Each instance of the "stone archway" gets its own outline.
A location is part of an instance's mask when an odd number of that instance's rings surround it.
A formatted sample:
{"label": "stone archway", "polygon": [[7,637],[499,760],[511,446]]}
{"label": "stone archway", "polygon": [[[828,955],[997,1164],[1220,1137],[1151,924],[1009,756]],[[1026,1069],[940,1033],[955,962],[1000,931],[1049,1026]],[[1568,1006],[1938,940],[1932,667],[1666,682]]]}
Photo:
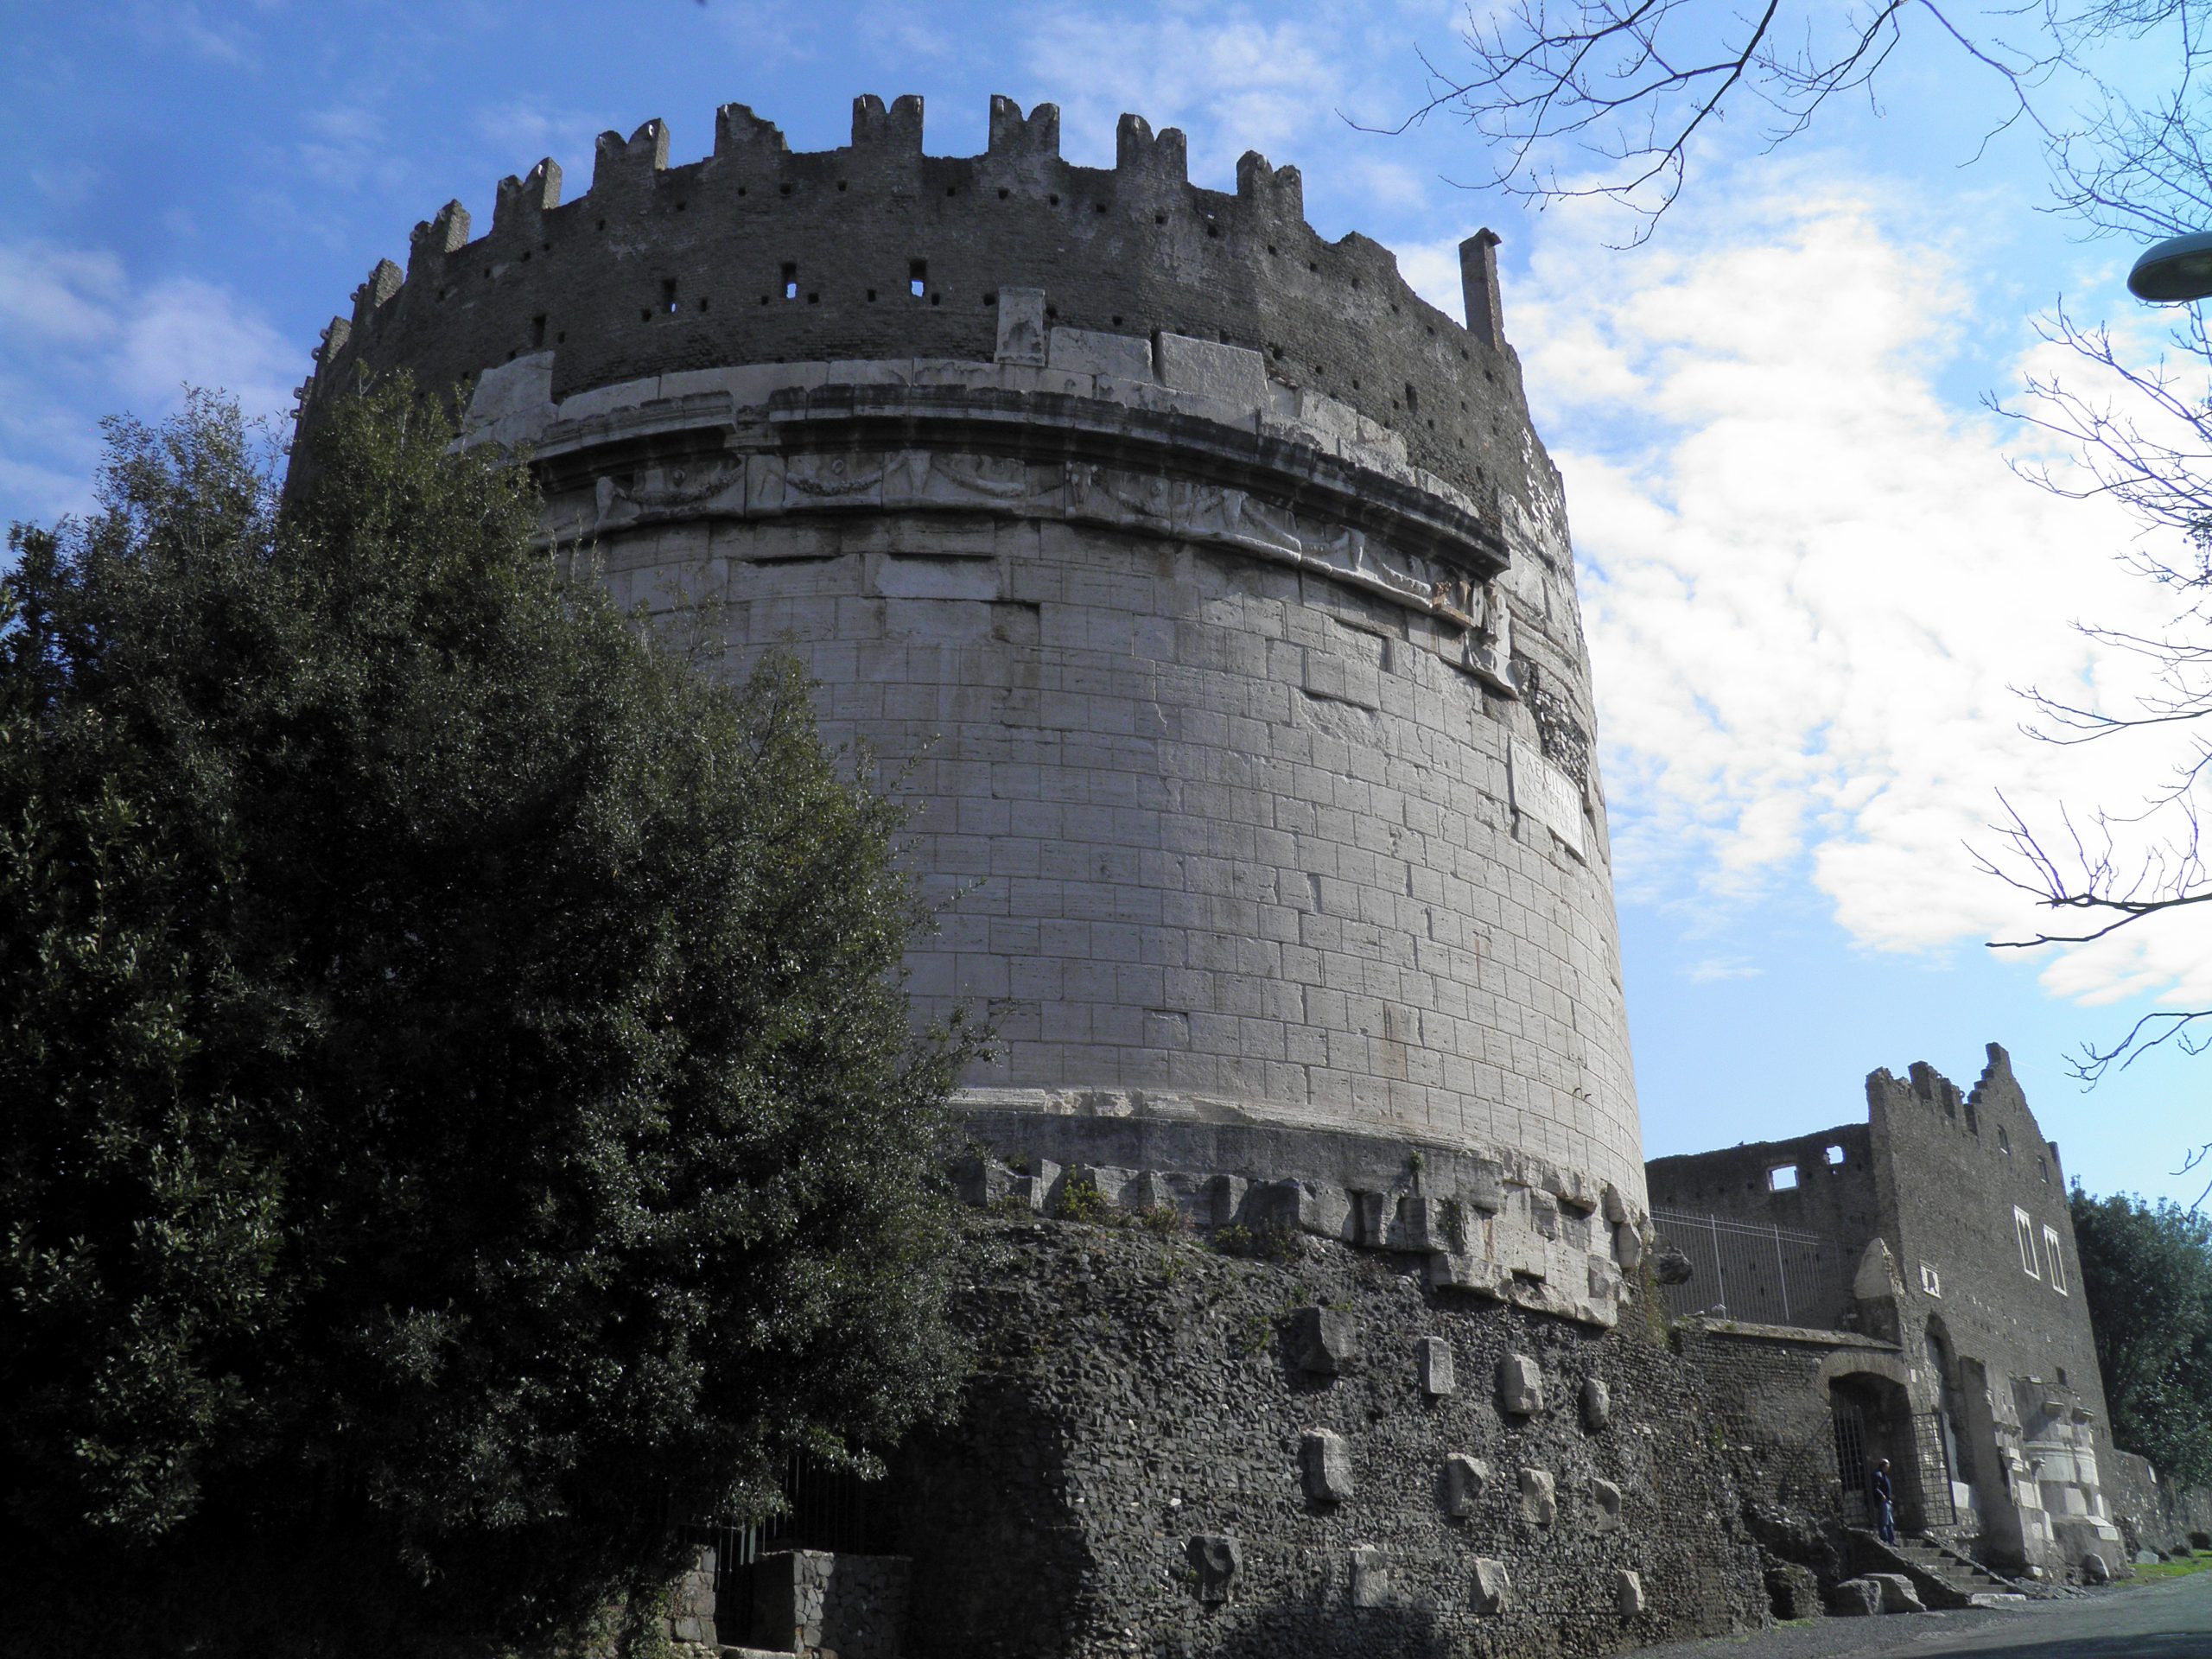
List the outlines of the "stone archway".
{"label": "stone archway", "polygon": [[1843,1519],[1848,1525],[1869,1527],[1876,1519],[1870,1493],[1872,1473],[1884,1459],[1888,1460],[1900,1527],[1914,1525],[1917,1516],[1907,1500],[1917,1491],[1909,1476],[1911,1459],[1911,1415],[1909,1398],[1903,1381],[1872,1369],[1855,1369],[1830,1376],[1827,1385]]}

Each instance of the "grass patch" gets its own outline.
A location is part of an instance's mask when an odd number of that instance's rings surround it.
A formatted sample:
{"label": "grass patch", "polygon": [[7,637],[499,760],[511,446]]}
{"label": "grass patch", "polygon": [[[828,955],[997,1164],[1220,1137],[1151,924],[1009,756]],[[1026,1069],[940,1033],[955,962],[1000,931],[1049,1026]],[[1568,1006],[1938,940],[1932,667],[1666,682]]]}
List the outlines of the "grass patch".
{"label": "grass patch", "polygon": [[2212,1568],[2212,1554],[2200,1554],[2170,1561],[2135,1567],[2133,1580],[2120,1581],[2134,1585],[2145,1585],[2187,1577]]}

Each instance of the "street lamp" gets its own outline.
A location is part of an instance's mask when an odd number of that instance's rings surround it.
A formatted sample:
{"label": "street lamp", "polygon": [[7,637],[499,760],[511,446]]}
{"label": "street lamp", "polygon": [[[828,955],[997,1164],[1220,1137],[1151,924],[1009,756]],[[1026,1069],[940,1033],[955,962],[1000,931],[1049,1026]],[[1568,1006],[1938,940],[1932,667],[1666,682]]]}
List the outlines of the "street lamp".
{"label": "street lamp", "polygon": [[2172,302],[2193,301],[2212,296],[2212,232],[2202,232],[2165,239],[2145,251],[2133,265],[2127,277],[2127,287],[2135,296],[2146,301]]}

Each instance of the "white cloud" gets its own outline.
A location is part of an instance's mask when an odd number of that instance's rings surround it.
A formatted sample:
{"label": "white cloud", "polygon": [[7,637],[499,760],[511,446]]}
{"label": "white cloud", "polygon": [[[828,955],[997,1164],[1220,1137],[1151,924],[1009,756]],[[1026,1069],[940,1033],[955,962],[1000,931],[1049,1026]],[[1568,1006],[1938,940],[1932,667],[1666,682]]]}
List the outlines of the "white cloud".
{"label": "white cloud", "polygon": [[[1999,791],[2048,826],[2055,804],[2130,805],[2161,773],[2157,738],[2067,748],[2034,742],[2018,729],[2031,712],[2013,688],[2124,695],[2130,669],[2094,651],[2069,624],[2155,625],[2158,598],[2107,556],[2127,544],[2133,527],[2107,505],[2055,500],[2013,476],[2004,457],[2034,447],[2023,428],[1947,404],[1935,385],[1977,300],[1941,244],[1905,226],[1895,205],[1802,168],[1771,172],[1772,190],[1730,202],[1718,191],[1632,257],[1608,258],[1598,216],[1567,209],[1546,216],[1533,257],[1530,294],[1508,296],[1542,426],[1567,479],[1585,582],[1623,893],[1648,901],[1745,902],[1808,878],[1855,941],[1873,950],[1930,952],[2017,931],[2032,919],[2021,896],[1976,868],[1967,846],[1995,852]],[[2179,924],[2052,958],[2044,982],[2054,994],[2101,1001],[2152,989],[2212,995],[2212,950]]]}
{"label": "white cloud", "polygon": [[280,334],[257,309],[225,287],[189,277],[136,283],[112,251],[34,244],[0,245],[0,523],[20,518],[42,521],[89,506],[101,416],[120,412],[154,421],[176,410],[187,386],[226,390],[248,416],[279,417],[289,412],[291,385],[304,371],[308,354]]}
{"label": "white cloud", "polygon": [[[1347,90],[1341,23],[1324,13],[1310,18],[1251,13],[1145,16],[1119,10],[1065,6],[1039,12],[1029,21],[1020,56],[1036,83],[1058,89],[1064,109],[1064,148],[1072,160],[1111,166],[1116,124],[1123,111],[1142,114],[1155,130],[1180,126],[1189,137],[1192,180],[1220,189],[1244,149],[1258,149],[1281,162],[1287,146],[1334,118]],[[1080,75],[1070,76],[1069,65],[1082,65]]]}
{"label": "white cloud", "polygon": [[1684,976],[1695,984],[1749,979],[1760,976],[1763,969],[1749,958],[1739,956],[1703,958],[1689,965],[1682,970]]}

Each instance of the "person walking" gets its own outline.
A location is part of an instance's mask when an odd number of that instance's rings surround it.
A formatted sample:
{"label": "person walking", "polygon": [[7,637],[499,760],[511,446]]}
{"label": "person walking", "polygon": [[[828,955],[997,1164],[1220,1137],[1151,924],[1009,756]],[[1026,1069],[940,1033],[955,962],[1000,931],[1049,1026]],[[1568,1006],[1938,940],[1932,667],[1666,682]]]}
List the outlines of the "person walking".
{"label": "person walking", "polygon": [[1896,1539],[1892,1487],[1889,1474],[1890,1460],[1885,1458],[1878,1459],[1870,1483],[1872,1493],[1877,1503],[1879,1536],[1885,1545],[1895,1546]]}

